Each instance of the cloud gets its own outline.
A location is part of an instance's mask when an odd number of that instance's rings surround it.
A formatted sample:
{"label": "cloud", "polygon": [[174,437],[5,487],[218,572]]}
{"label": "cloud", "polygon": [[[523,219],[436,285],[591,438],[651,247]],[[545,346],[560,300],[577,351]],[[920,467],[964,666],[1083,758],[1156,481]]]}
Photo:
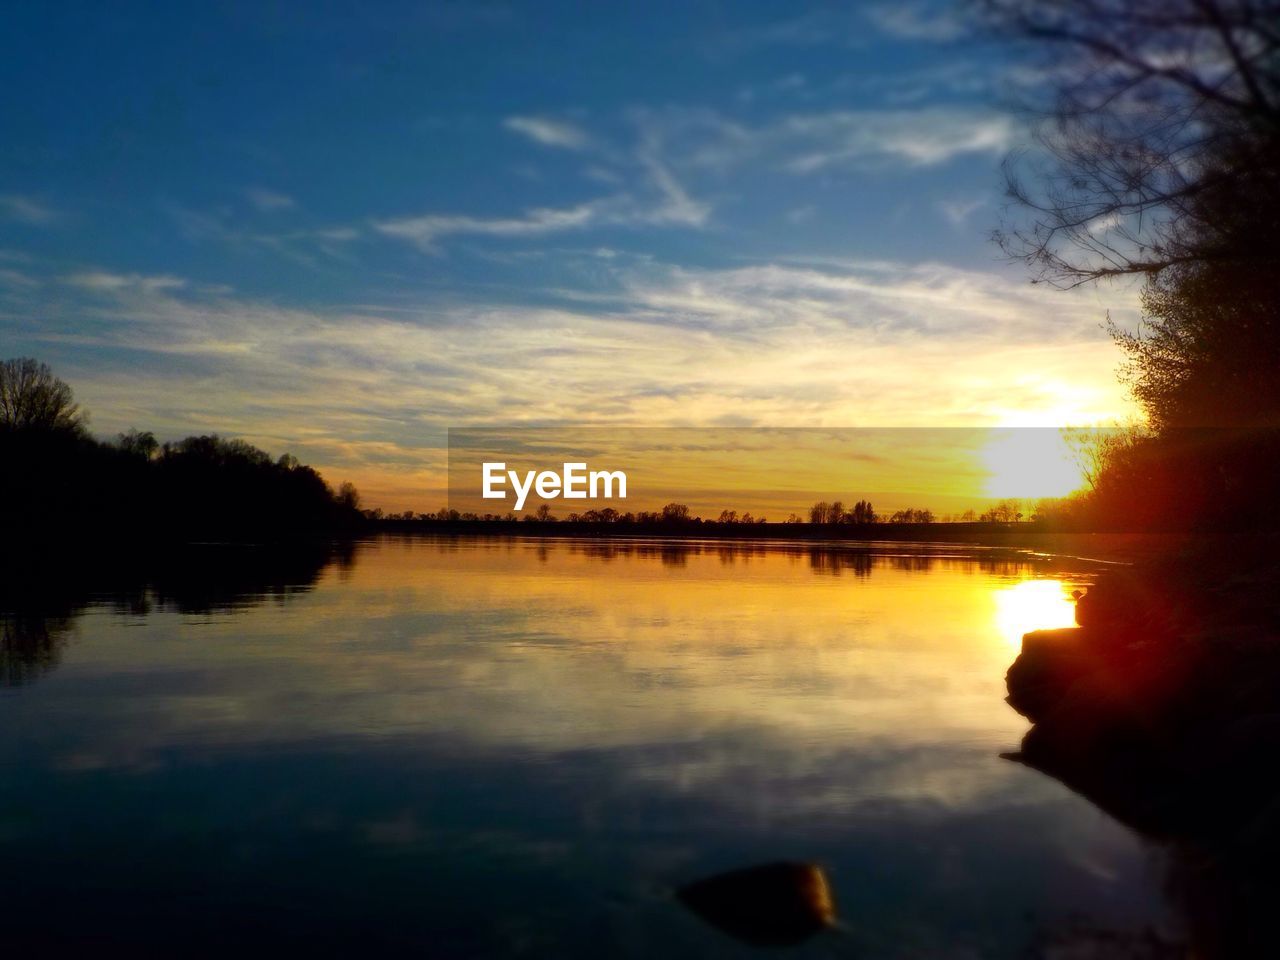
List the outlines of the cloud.
{"label": "cloud", "polygon": [[906,40],[945,42],[958,39],[968,32],[965,24],[953,9],[940,7],[934,3],[914,2],[897,2],[871,5],[864,11],[869,20],[881,31],[890,36]]}
{"label": "cloud", "polygon": [[510,116],[503,121],[503,126],[507,129],[520,134],[544,146],[573,150],[581,150],[586,148],[590,142],[586,133],[576,126],[568,122],[537,116]]}
{"label": "cloud", "polygon": [[803,175],[838,168],[864,169],[888,164],[922,167],[938,166],[965,154],[1003,155],[1015,144],[1018,128],[1012,116],[974,107],[922,107],[918,108],[847,110],[785,114],[769,122],[753,125],[737,122],[711,110],[671,109],[642,114],[637,118],[645,137],[656,138],[666,145],[668,163],[691,170],[711,170],[721,173],[752,164]]}
{"label": "cloud", "polygon": [[592,165],[587,167],[582,171],[584,176],[595,181],[612,185],[616,185],[623,182],[623,177],[615,171],[598,165]]}
{"label": "cloud", "polygon": [[691,269],[617,255],[591,260],[611,281],[606,288],[538,292],[545,305],[455,301],[331,310],[299,309],[202,289],[180,278],[88,270],[64,279],[82,297],[33,305],[29,316],[0,318],[0,334],[13,337],[59,366],[82,350],[93,353],[93,366],[73,382],[103,433],[144,425],[168,438],[211,429],[245,437],[276,454],[287,449],[322,468],[331,480],[351,478],[397,508],[434,509],[445,469],[440,449],[445,428],[526,421],[639,425],[715,424],[729,408],[745,423],[778,426],[977,426],[1011,422],[1088,422],[1120,416],[1129,408],[1113,372],[1117,357],[1098,322],[1108,308],[1123,323],[1134,305],[1116,294],[1056,292],[1029,286],[1018,277],[925,264],[795,261],[716,269]]}
{"label": "cloud", "polygon": [[251,203],[259,210],[265,212],[271,212],[293,208],[296,204],[294,199],[287,195],[262,188],[246,188],[245,194]]}
{"label": "cloud", "polygon": [[786,212],[785,218],[790,224],[798,225],[810,222],[814,219],[817,213],[817,209],[813,204],[799,206]]}
{"label": "cloud", "polygon": [[937,207],[944,217],[955,227],[961,227],[965,225],[970,215],[985,205],[986,201],[982,198],[974,199],[956,199],[939,201]]}
{"label": "cloud", "polygon": [[791,117],[784,122],[781,135],[793,141],[799,149],[785,164],[787,170],[802,174],[815,172],[832,166],[886,159],[898,160],[913,166],[934,166],[965,154],[1000,155],[1008,151],[1014,142],[1015,126],[1012,117],[995,113],[938,108],[908,111],[851,111]]}
{"label": "cloud", "polygon": [[0,270],[0,286],[14,289],[29,290],[41,285],[40,281],[20,271],[6,268]]}
{"label": "cloud", "polygon": [[597,222],[601,216],[602,203],[590,202],[567,208],[535,208],[518,217],[496,218],[480,218],[463,215],[445,215],[433,214],[373,222],[374,229],[385,235],[410,241],[428,252],[436,252],[438,239],[453,235],[474,235],[500,237],[527,237],[583,228]]}
{"label": "cloud", "polygon": [[32,226],[45,226],[60,218],[61,214],[44,203],[29,196],[14,194],[0,195],[0,217]]}
{"label": "cloud", "polygon": [[93,270],[70,275],[63,279],[66,284],[87,291],[99,293],[116,293],[127,291],[155,292],[180,289],[187,285],[187,281],[178,277],[167,275],[150,276],[137,274],[121,274],[98,270]]}
{"label": "cloud", "polygon": [[383,235],[409,241],[427,253],[439,253],[439,241],[448,237],[463,235],[503,238],[526,238],[599,227],[670,226],[692,228],[702,228],[711,216],[711,205],[694,198],[677,178],[661,155],[658,142],[652,138],[638,152],[635,159],[656,196],[642,199],[625,192],[603,197],[569,207],[529,209],[519,216],[489,218],[458,214],[430,214],[373,221],[373,228]]}
{"label": "cloud", "polygon": [[859,20],[853,11],[838,9],[814,9],[790,18],[759,24],[755,24],[731,31],[718,33],[707,52],[713,56],[723,53],[742,54],[773,47],[806,47],[833,46],[860,47],[865,41]]}
{"label": "cloud", "polygon": [[[348,244],[369,227],[378,235],[410,242],[426,253],[438,254],[448,238],[466,236],[513,240],[610,227],[666,227],[702,229],[712,220],[713,206],[687,186],[691,178],[710,172],[722,174],[749,163],[802,176],[838,168],[864,169],[891,163],[913,167],[934,166],[968,153],[998,154],[1007,150],[1014,139],[1014,122],[1009,116],[971,109],[931,108],[910,110],[840,111],[790,115],[760,126],[749,127],[708,110],[635,111],[630,118],[636,130],[636,141],[625,149],[595,143],[592,150],[606,159],[608,167],[588,166],[587,176],[609,181],[615,192],[567,206],[533,206],[513,215],[485,216],[459,212],[437,212],[376,218],[363,227],[351,225],[273,235],[250,234],[228,226],[224,216],[171,207],[170,212],[185,235],[194,240],[214,239],[246,249],[265,246],[316,270],[324,266],[318,256],[349,261],[354,255]],[[506,125],[543,143],[578,148],[586,143],[585,134],[567,124],[527,116],[507,118]],[[290,199],[257,189],[249,193],[265,209],[282,209]],[[960,216],[959,210],[948,207],[945,216]],[[633,187],[623,188],[627,171]]]}
{"label": "cloud", "polygon": [[653,223],[666,223],[697,227],[704,226],[712,210],[708,204],[693,199],[660,158],[656,151],[646,151],[641,157],[641,162],[648,172],[652,182],[661,194],[662,202],[644,218]]}

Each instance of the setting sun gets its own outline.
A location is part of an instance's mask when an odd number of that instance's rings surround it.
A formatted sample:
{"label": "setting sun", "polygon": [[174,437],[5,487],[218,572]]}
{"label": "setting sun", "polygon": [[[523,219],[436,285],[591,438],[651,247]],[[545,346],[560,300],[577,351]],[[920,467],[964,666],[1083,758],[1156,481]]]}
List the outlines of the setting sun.
{"label": "setting sun", "polygon": [[985,484],[985,493],[992,498],[1035,498],[1064,496],[1080,488],[1084,482],[1081,470],[1061,430],[1024,428],[993,431],[991,439],[980,452],[981,462],[988,474]]}

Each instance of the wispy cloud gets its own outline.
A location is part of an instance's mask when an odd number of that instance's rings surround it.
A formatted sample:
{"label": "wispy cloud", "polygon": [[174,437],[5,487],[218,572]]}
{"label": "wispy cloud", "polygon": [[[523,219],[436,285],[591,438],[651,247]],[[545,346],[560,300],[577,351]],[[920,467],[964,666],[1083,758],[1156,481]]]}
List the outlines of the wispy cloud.
{"label": "wispy cloud", "polygon": [[899,160],[915,166],[932,166],[965,154],[1001,155],[1009,149],[1015,138],[1015,126],[1012,118],[1006,115],[982,111],[930,108],[910,111],[853,111],[793,116],[784,122],[781,133],[791,138],[799,149],[785,166],[794,173],[810,173],[836,165],[888,159]]}
{"label": "wispy cloud", "polygon": [[503,121],[503,126],[507,129],[522,135],[544,146],[573,150],[581,150],[587,147],[590,141],[586,133],[578,127],[566,121],[539,116],[510,116]]}
{"label": "wispy cloud", "polygon": [[965,225],[971,215],[986,204],[986,200],[982,198],[970,198],[968,199],[953,199],[940,201],[937,205],[939,210],[945,218],[955,227],[961,227]]}
{"label": "wispy cloud", "polygon": [[42,201],[30,196],[17,194],[0,195],[0,217],[28,225],[41,226],[49,225],[60,218],[60,213]]}
{"label": "wispy cloud", "polygon": [[[706,225],[712,213],[711,204],[694,197],[677,176],[664,156],[660,133],[650,129],[627,161],[643,175],[637,181],[651,188],[648,197],[622,191],[566,207],[538,207],[529,209],[517,216],[495,217],[437,213],[375,220],[372,229],[381,234],[412,242],[426,253],[439,253],[441,241],[448,237],[464,235],[503,238],[526,238],[599,227],[628,227],[661,226],[700,228]],[[617,181],[620,177],[595,175],[594,179]],[[621,153],[614,151],[613,156],[621,163]]]}
{"label": "wispy cloud", "polygon": [[30,290],[40,286],[41,282],[37,279],[21,271],[5,268],[0,270],[0,287],[23,290]]}
{"label": "wispy cloud", "polygon": [[518,217],[494,218],[481,218],[463,215],[444,215],[436,214],[375,221],[374,229],[385,235],[411,241],[426,252],[438,252],[438,239],[453,235],[475,235],[499,237],[527,237],[583,228],[599,221],[603,207],[601,202],[590,202],[567,208],[535,208]]}
{"label": "wispy cloud", "polygon": [[816,217],[817,209],[813,204],[806,204],[787,211],[785,217],[788,222],[794,225],[799,225],[810,222]]}
{"label": "wispy cloud", "polygon": [[742,54],[765,48],[775,47],[860,46],[865,43],[864,30],[855,11],[836,8],[822,8],[766,23],[756,24],[718,34],[706,51],[713,56]]}
{"label": "wispy cloud", "polygon": [[258,210],[265,212],[273,212],[292,208],[296,206],[294,198],[285,194],[258,187],[245,189],[245,195]]}
{"label": "wispy cloud", "polygon": [[710,205],[693,199],[661,157],[661,151],[656,140],[651,140],[641,152],[639,159],[662,198],[661,202],[651,213],[648,218],[651,222],[677,224],[694,227],[699,227],[705,224],[711,212]]}
{"label": "wispy cloud", "polygon": [[87,291],[102,293],[120,293],[124,291],[151,293],[168,290],[176,290],[187,286],[187,281],[181,278],[169,275],[158,275],[122,274],[99,270],[93,270],[70,275],[63,279],[66,284]]}
{"label": "wispy cloud", "polygon": [[669,146],[668,154],[689,168],[726,171],[753,163],[804,175],[839,167],[864,168],[892,163],[918,167],[936,166],[967,154],[1003,155],[1016,141],[1019,130],[1012,116],[974,107],[923,107],[915,108],[823,111],[785,114],[767,122],[752,125],[736,121],[714,111],[672,109],[644,114],[638,119],[649,136],[658,136]]}
{"label": "wispy cloud", "polygon": [[613,279],[605,290],[558,291],[564,306],[434,303],[326,311],[295,309],[202,289],[178,278],[89,270],[64,279],[80,300],[44,305],[21,321],[24,337],[39,340],[55,364],[60,349],[92,349],[100,360],[74,384],[105,433],[140,424],[170,436],[215,428],[309,458],[335,479],[350,477],[369,489],[385,491],[384,506],[431,508],[444,471],[440,447],[445,427],[530,421],[653,424],[715,424],[728,408],[744,423],[764,425],[988,425],[1039,417],[1046,423],[1113,418],[1128,408],[1113,374],[1113,349],[1097,323],[1107,307],[1123,318],[1133,305],[1124,298],[1042,291],[1017,278],[934,265],[852,262],[778,262],[728,269],[687,269],[619,255],[592,260]]}
{"label": "wispy cloud", "polygon": [[942,42],[957,40],[969,31],[954,5],[943,6],[936,2],[907,1],[909,2],[879,3],[869,6],[865,11],[868,18],[881,32],[897,38],[907,40]]}

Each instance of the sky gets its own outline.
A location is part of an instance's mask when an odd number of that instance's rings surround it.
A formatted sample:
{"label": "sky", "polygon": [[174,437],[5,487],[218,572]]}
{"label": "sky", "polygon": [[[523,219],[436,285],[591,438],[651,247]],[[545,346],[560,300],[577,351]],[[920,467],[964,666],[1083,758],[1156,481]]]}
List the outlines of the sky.
{"label": "sky", "polygon": [[1007,104],[1038,77],[949,2],[886,3],[414,4],[28,4],[9,7],[0,41],[0,355],[38,357],[73,386],[99,437],[136,427],[166,440],[204,431],[242,437],[277,455],[288,450],[387,510],[435,510],[444,494],[446,430],[521,424],[739,427],[1054,426],[1112,423],[1133,417],[1104,320],[1134,323],[1136,294],[1124,286],[1061,291],[1035,286],[987,240],[1002,218],[1001,159],[1031,144],[1028,127]]}

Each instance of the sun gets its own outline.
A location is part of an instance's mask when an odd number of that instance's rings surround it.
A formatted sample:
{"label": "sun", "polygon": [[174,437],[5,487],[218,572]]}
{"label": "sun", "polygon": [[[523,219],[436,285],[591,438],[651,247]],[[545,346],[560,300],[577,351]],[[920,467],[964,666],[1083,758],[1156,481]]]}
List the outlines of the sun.
{"label": "sun", "polygon": [[1064,496],[1080,488],[1085,483],[1080,466],[1061,431],[1053,428],[1008,428],[992,430],[989,441],[979,451],[981,463],[986,473],[985,494],[992,498],[1009,498],[1032,499]]}

